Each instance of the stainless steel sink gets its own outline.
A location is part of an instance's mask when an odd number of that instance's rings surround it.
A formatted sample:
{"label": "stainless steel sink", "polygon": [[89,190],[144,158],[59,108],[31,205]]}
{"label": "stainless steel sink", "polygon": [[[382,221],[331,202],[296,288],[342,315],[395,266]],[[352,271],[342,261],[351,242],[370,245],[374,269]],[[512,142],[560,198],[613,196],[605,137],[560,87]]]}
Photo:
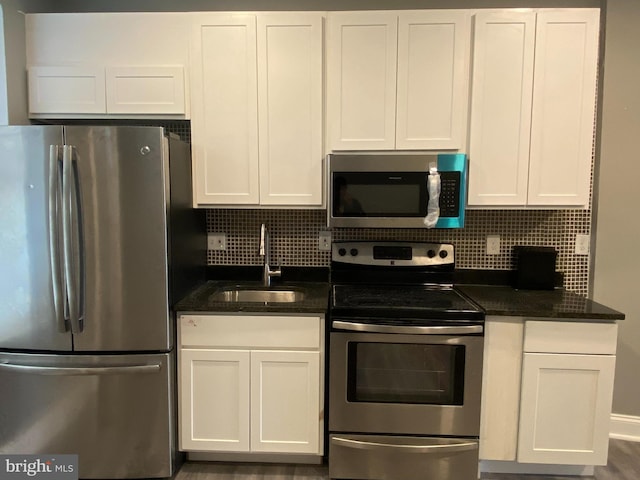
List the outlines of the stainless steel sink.
{"label": "stainless steel sink", "polygon": [[254,286],[250,287],[244,286],[235,286],[221,289],[213,293],[210,298],[212,301],[225,302],[273,303],[290,303],[302,301],[305,297],[305,292],[301,289],[295,288],[262,287]]}

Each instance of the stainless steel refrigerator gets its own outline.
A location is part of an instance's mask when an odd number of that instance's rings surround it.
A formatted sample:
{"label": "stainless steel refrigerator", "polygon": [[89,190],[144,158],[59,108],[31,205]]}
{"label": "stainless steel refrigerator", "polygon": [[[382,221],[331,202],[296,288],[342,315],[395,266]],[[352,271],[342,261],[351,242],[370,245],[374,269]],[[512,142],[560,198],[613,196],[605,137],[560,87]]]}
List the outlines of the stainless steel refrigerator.
{"label": "stainless steel refrigerator", "polygon": [[175,472],[176,426],[174,322],[171,304],[201,279],[206,261],[206,231],[201,212],[191,208],[191,178],[189,145],[164,135],[160,127],[48,126],[0,127],[0,454],[78,454],[80,478],[139,478],[168,477]]}

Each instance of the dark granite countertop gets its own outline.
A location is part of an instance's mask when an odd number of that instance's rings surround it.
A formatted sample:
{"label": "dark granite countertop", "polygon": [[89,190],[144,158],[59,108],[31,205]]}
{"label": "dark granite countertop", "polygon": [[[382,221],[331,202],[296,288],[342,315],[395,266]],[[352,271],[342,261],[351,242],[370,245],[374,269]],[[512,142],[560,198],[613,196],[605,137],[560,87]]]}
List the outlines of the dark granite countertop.
{"label": "dark granite countertop", "polygon": [[[507,284],[510,278],[508,271],[462,271],[456,271],[455,285],[457,289],[473,301],[485,311],[486,315],[531,317],[550,320],[600,322],[624,320],[624,314],[580,295],[560,288],[553,290],[517,290]],[[217,301],[211,298],[216,291],[236,286],[261,288],[261,269],[254,266],[233,266],[229,267],[210,267],[207,274],[209,279],[180,300],[174,307],[175,311],[183,313],[222,312],[257,312],[308,313],[327,313],[329,301],[329,269],[314,267],[288,267],[283,269],[283,277],[274,279],[273,284],[275,288],[300,288],[305,290],[306,294],[303,300],[289,303],[281,302],[266,303]]]}
{"label": "dark granite countertop", "polygon": [[305,295],[302,300],[289,303],[283,302],[272,302],[266,303],[217,301],[211,297],[216,291],[237,286],[244,288],[263,288],[260,281],[240,281],[232,279],[228,280],[210,280],[201,285],[181,300],[174,306],[174,310],[181,313],[224,312],[257,312],[306,313],[326,313],[328,306],[329,284],[325,282],[292,281],[274,282],[274,289],[284,288],[282,289],[292,288],[304,290]]}
{"label": "dark granite countertop", "polygon": [[624,314],[577,294],[563,289],[547,290],[517,290],[510,286],[488,285],[457,285],[456,288],[471,299],[485,311],[486,315],[535,317],[546,318],[551,320],[599,322],[622,320],[626,318]]}

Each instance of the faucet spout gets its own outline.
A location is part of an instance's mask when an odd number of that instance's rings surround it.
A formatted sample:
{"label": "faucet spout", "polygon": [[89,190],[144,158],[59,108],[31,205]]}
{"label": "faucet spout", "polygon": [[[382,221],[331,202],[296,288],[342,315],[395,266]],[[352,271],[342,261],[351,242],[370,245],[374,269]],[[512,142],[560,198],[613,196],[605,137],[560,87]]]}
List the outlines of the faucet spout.
{"label": "faucet spout", "polygon": [[268,229],[264,223],[261,227],[259,247],[259,255],[264,258],[263,273],[263,286],[267,287],[271,287],[271,277],[281,277],[281,268],[279,267],[272,270],[270,264],[270,241]]}

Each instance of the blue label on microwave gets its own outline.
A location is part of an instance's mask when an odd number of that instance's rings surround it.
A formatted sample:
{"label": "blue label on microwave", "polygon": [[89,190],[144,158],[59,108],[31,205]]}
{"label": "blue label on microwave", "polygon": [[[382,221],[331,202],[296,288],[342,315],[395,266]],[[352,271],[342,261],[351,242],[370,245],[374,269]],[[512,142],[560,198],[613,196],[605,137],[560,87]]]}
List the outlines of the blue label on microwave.
{"label": "blue label on microwave", "polygon": [[[455,186],[454,190],[448,191],[444,179],[441,186],[440,203],[441,215],[434,228],[459,228],[464,227],[465,210],[467,195],[467,158],[466,154],[458,153],[450,154],[438,154],[437,163],[438,172],[459,172],[460,177]],[[442,211],[447,209],[447,202],[458,206],[458,212],[456,216],[442,216]],[[455,198],[450,197],[455,196]]]}

